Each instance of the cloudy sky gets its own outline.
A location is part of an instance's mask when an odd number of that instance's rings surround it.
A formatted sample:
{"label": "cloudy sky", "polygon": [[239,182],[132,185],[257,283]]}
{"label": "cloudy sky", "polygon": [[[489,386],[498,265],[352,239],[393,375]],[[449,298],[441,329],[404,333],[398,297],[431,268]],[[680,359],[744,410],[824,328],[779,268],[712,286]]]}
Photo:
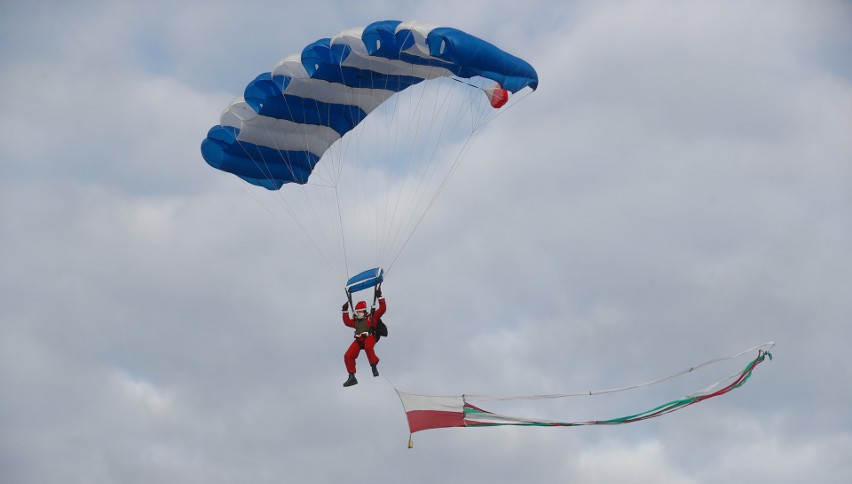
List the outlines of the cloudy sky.
{"label": "cloudy sky", "polygon": [[[840,1],[568,1],[488,2],[482,1],[34,2],[11,0],[0,6],[0,483],[46,483],[499,482],[852,482],[852,364],[847,343],[852,339],[852,146],[852,4]],[[482,132],[385,283],[391,336],[378,345],[383,375],[345,390],[342,355],[352,336],[339,320],[342,289],[232,176],[211,169],[199,155],[200,140],[246,83],[310,41],[380,19],[419,19],[464,29],[530,61],[540,74],[541,87]],[[393,388],[426,394],[567,392],[633,384],[768,341],[775,341],[774,360],[759,367],[747,386],[665,417],[625,426],[557,429],[447,429],[417,433],[409,451],[407,423]],[[740,369],[745,359],[673,383],[624,394],[517,407],[517,414],[574,420],[623,416],[681,396]]]}

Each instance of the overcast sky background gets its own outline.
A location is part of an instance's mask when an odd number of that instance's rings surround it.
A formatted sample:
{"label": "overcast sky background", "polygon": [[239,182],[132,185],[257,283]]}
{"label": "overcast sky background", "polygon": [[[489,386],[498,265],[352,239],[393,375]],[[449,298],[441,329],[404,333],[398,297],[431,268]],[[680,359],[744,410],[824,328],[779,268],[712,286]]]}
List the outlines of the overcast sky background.
{"label": "overcast sky background", "polygon": [[[839,1],[576,1],[290,2],[1,2],[0,11],[0,483],[52,483],[493,482],[674,483],[733,482],[852,482],[852,326],[852,3]],[[378,345],[383,376],[344,390],[342,355],[352,336],[339,320],[342,289],[269,216],[233,177],[208,167],[198,145],[226,105],[256,75],[315,39],[380,19],[417,19],[462,28],[530,61],[540,73],[541,87],[483,132],[385,283],[391,336]],[[404,413],[387,377],[401,390],[427,394],[568,392],[636,383],[774,339],[774,355],[742,389],[656,420],[614,427],[451,429],[417,433],[410,451]],[[673,383],[616,396],[516,407],[516,414],[566,419],[611,418],[649,409],[742,368],[748,358]]]}

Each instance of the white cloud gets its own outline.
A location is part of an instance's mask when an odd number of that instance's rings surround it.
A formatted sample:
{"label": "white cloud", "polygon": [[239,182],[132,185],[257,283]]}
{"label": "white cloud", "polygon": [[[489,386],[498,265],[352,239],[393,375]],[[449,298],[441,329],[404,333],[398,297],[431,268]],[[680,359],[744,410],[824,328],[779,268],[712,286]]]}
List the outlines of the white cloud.
{"label": "white cloud", "polygon": [[639,444],[624,445],[616,443],[584,450],[577,458],[575,474],[571,479],[586,483],[609,483],[624,482],[647,483],[669,482],[676,483],[690,483],[701,482],[692,478],[683,472],[674,468],[667,458],[665,445],[659,442],[644,442]]}
{"label": "white cloud", "polygon": [[145,416],[149,415],[156,418],[168,417],[173,406],[172,399],[168,394],[151,383],[145,380],[136,379],[122,370],[115,370],[110,380],[112,385],[115,386],[121,397],[128,405]]}

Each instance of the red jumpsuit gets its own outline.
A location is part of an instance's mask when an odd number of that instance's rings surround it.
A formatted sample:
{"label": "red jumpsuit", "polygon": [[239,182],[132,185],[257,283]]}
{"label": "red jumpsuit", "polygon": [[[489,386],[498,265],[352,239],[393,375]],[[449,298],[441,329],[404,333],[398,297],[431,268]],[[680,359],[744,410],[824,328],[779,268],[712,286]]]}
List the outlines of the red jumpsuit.
{"label": "red jumpsuit", "polygon": [[[356,360],[360,353],[362,346],[366,353],[368,361],[371,366],[378,363],[379,359],[374,350],[376,342],[374,334],[363,333],[359,335],[356,334],[354,340],[344,355],[344,360],[347,372],[352,374],[356,373]],[[378,297],[379,306],[373,315],[367,314],[366,318],[367,322],[367,327],[371,330],[375,330],[376,322],[382,317],[386,310],[386,303],[384,297]],[[355,328],[355,321],[350,315],[348,310],[344,310],[342,314],[344,324],[349,327]]]}

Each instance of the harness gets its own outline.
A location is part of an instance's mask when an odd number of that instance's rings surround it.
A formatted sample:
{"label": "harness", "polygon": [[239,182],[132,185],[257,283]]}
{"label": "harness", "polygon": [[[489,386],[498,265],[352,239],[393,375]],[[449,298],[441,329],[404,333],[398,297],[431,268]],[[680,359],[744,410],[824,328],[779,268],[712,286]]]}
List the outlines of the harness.
{"label": "harness", "polygon": [[357,339],[357,337],[365,336],[373,332],[369,325],[369,317],[365,316],[364,318],[354,318],[354,335]]}

